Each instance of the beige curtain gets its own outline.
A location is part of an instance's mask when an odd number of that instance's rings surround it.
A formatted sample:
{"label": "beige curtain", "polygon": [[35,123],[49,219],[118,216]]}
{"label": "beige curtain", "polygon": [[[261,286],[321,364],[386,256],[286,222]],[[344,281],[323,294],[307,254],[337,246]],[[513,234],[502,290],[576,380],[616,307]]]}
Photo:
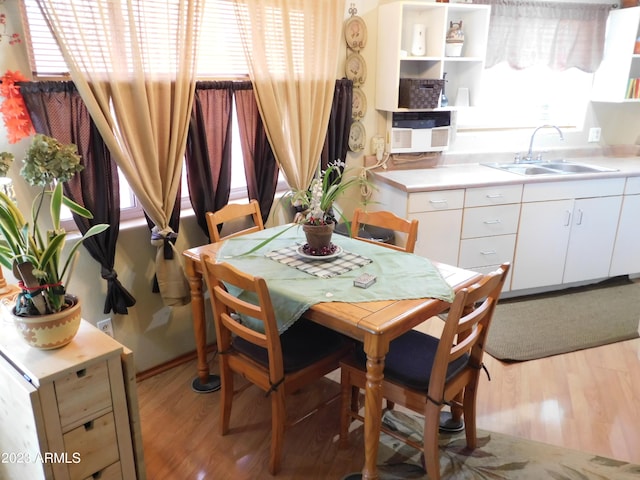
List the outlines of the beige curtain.
{"label": "beige curtain", "polygon": [[594,72],[600,64],[603,54],[607,19],[613,2],[599,4],[568,2],[541,2],[537,0],[475,0],[474,3],[491,4],[491,15],[486,63],[487,69],[504,61],[515,69],[522,69],[537,65],[544,65],[559,71],[574,67],[586,72]]}
{"label": "beige curtain", "polygon": [[326,134],[335,85],[344,16],[344,0],[236,0],[236,11],[249,68],[260,112],[275,156],[288,183],[294,189],[307,189],[317,169]]}
{"label": "beige curtain", "polygon": [[110,0],[76,0],[68,2],[37,0],[53,32],[68,65],[72,78],[114,158],[144,209],[155,225],[151,243],[157,248],[156,271],[161,294],[167,306],[181,305],[189,302],[189,290],[182,267],[182,256],[176,251],[172,259],[165,259],[163,253],[164,242],[176,236],[169,226],[169,222],[181,179],[181,172],[195,87],[196,46],[205,0],[132,0],[117,2]]}

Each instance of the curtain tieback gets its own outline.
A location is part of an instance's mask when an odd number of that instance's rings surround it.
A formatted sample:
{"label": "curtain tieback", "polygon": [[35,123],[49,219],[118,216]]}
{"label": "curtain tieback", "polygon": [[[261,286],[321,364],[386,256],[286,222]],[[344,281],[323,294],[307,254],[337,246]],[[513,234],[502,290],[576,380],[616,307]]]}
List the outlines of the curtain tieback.
{"label": "curtain tieback", "polygon": [[101,271],[101,276],[104,280],[111,281],[116,280],[117,278],[117,273],[116,271],[112,269],[108,269],[102,266]]}
{"label": "curtain tieback", "polygon": [[151,245],[158,247],[163,246],[164,258],[168,260],[174,258],[174,249],[173,245],[177,241],[178,234],[170,228],[166,228],[160,231],[155,225],[152,230],[151,237]]}

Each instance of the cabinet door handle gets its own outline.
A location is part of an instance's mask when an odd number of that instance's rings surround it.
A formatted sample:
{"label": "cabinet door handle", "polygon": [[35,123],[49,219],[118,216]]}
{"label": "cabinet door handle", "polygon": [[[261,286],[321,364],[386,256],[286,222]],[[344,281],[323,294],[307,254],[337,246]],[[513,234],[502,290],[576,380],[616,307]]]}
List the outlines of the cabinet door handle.
{"label": "cabinet door handle", "polygon": [[487,193],[486,198],[490,199],[501,198],[505,197],[504,196],[504,195],[500,193],[496,194],[488,194]]}
{"label": "cabinet door handle", "polygon": [[485,256],[490,255],[495,255],[497,252],[494,250],[490,250],[492,251],[481,251],[480,253]]}
{"label": "cabinet door handle", "polygon": [[447,202],[447,200],[443,199],[439,200],[430,200],[428,201],[432,204],[437,204],[439,205],[448,203]]}
{"label": "cabinet door handle", "polygon": [[571,211],[567,210],[566,209],[565,215],[565,219],[564,226],[568,226],[570,225],[571,217]]}
{"label": "cabinet door handle", "polygon": [[583,214],[584,212],[580,209],[578,209],[578,214],[577,218],[576,225],[581,225],[582,223],[583,218]]}
{"label": "cabinet door handle", "polygon": [[499,224],[501,223],[501,221],[500,219],[497,219],[493,220],[487,220],[483,222],[488,225]]}

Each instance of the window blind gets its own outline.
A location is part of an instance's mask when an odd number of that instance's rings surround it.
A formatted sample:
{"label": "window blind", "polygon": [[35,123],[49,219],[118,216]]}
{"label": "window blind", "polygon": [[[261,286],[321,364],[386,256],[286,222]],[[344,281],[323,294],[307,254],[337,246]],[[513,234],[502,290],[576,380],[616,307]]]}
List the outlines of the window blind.
{"label": "window blind", "polygon": [[[237,24],[233,1],[227,0],[207,0],[201,27],[197,71],[198,78],[244,78],[249,74]],[[37,0],[21,0],[22,8],[22,17],[32,74],[37,79],[68,76],[69,72],[61,52],[40,10]],[[162,46],[171,44],[171,33],[158,26],[166,23],[165,15],[177,9],[177,4],[184,0],[134,0],[141,30],[140,35],[153,36],[158,49],[150,54],[162,55]],[[76,14],[86,17],[85,26],[91,24],[95,3],[90,0],[60,0],[60,4],[74,9]],[[115,34],[111,44],[117,49],[117,40]],[[73,28],[73,23],[69,15],[69,28]],[[96,38],[106,33],[96,31]],[[96,56],[100,57],[100,51],[96,48]]]}

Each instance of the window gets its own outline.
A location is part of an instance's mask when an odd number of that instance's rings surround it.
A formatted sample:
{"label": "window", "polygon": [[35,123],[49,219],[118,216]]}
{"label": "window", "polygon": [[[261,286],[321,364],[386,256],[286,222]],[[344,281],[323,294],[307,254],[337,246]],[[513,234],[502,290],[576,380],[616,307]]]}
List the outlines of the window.
{"label": "window", "polygon": [[[458,116],[458,128],[528,128],[548,123],[570,127],[582,127],[589,101],[593,75],[574,68],[563,71],[554,71],[545,66],[538,66],[520,70],[513,69],[504,62],[484,70],[478,97],[475,101],[477,107],[460,110]],[[450,92],[453,97],[457,92]]]}
{"label": "window", "polygon": [[[203,24],[208,26],[201,31],[197,72],[198,79],[248,79],[248,69],[236,22],[233,0],[207,0],[204,15]],[[24,25],[28,46],[29,60],[34,78],[45,79],[69,78],[69,72],[63,57],[41,13],[36,0],[22,0]],[[240,198],[246,196],[246,182],[244,172],[244,167],[236,117],[234,108],[233,118],[232,161],[232,198]],[[139,218],[142,214],[141,208],[137,205],[136,199],[123,176],[120,172],[120,198],[122,219]],[[183,208],[190,208],[186,178],[186,169],[183,168],[182,187],[183,194],[182,203]],[[145,14],[153,16],[155,12],[147,6],[152,2],[145,2]],[[79,6],[90,8],[90,2],[78,2]],[[153,25],[153,18],[143,23],[148,27]],[[151,29],[155,35],[159,31]]]}

